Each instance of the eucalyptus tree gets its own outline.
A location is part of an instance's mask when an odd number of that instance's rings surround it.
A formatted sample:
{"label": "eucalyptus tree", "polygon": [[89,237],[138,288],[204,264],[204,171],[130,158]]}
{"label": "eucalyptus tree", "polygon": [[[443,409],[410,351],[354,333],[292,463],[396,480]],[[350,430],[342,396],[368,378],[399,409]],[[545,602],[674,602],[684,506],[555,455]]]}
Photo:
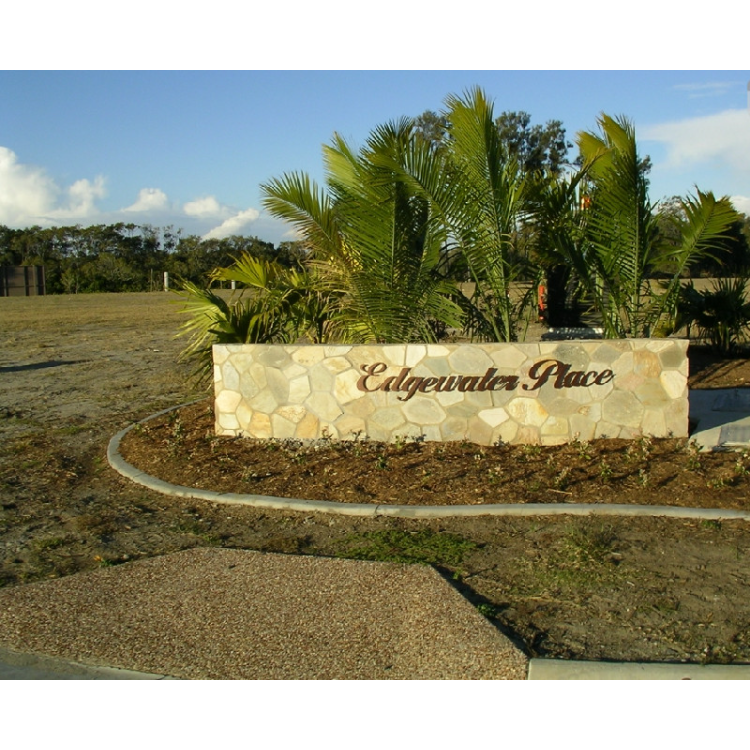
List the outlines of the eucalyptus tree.
{"label": "eucalyptus tree", "polygon": [[402,178],[406,175],[418,174],[421,182],[433,186],[445,183],[444,159],[425,139],[415,137],[413,122],[405,118],[376,128],[358,152],[337,135],[324,150],[326,188],[319,187],[305,174],[289,173],[262,186],[263,206],[274,216],[292,223],[309,252],[309,264],[316,270],[332,305],[329,335],[345,342],[402,342],[435,340],[439,326],[461,326],[461,309],[454,299],[456,288],[440,271],[449,237],[439,209],[424,191],[413,188],[419,183]]}

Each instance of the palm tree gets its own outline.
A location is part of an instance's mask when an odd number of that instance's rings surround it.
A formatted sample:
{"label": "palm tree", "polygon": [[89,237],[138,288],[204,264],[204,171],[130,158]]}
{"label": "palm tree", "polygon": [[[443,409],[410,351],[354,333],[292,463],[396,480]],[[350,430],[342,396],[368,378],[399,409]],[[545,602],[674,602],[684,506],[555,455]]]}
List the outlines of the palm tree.
{"label": "palm tree", "polygon": [[181,327],[180,335],[187,335],[191,338],[181,357],[196,360],[195,376],[200,383],[208,380],[212,371],[211,345],[226,343],[291,343],[304,338],[312,343],[323,343],[326,339],[332,304],[331,297],[322,291],[314,273],[306,270],[288,269],[274,262],[264,260],[245,254],[229,267],[215,269],[211,276],[211,281],[234,281],[244,286],[227,301],[210,288],[203,289],[190,282],[184,282],[179,293],[185,301],[183,310],[191,316]]}
{"label": "palm tree", "polygon": [[443,179],[442,160],[423,139],[416,138],[411,120],[404,119],[378,127],[358,153],[337,135],[330,146],[325,147],[326,190],[319,188],[305,174],[287,174],[262,186],[264,207],[273,215],[292,223],[310,251],[311,262],[328,293],[335,295],[331,332],[341,341],[395,343],[436,340],[436,325],[460,326],[461,310],[452,298],[456,287],[440,273],[447,239],[446,228],[432,202],[422,193],[413,190],[398,174],[417,172],[433,185]]}
{"label": "palm tree", "polygon": [[[638,155],[634,126],[628,120],[603,114],[598,121],[600,133],[580,132],[578,142],[583,162],[582,170],[566,188],[561,185],[551,188],[546,197],[547,223],[567,223],[578,228],[552,239],[556,252],[575,272],[594,309],[601,315],[605,337],[649,336],[659,323],[674,316],[681,276],[699,259],[719,248],[719,243],[737,215],[727,198],[717,199],[709,191],[681,201],[686,221],[680,226],[678,245],[666,247],[657,242],[656,206],[649,202],[645,163]],[[668,274],[660,292],[652,290],[649,279],[656,271]]]}
{"label": "palm tree", "polygon": [[451,177],[456,183],[452,204],[447,210],[451,230],[466,261],[477,290],[471,300],[469,333],[484,340],[515,341],[522,312],[528,300],[524,298],[519,302],[511,297],[511,286],[526,274],[528,264],[517,254],[514,240],[528,208],[529,183],[516,159],[511,157],[500,136],[492,104],[478,87],[461,97],[451,96],[446,100],[451,139],[449,143]]}
{"label": "palm tree", "polygon": [[480,88],[475,88],[461,97],[448,97],[442,120],[447,123],[448,136],[432,151],[433,165],[419,163],[392,166],[393,170],[410,191],[424,198],[443,227],[446,256],[461,254],[474,285],[474,291],[470,298],[460,296],[456,299],[464,310],[466,331],[474,338],[497,341],[516,341],[520,321],[533,289],[519,300],[511,296],[511,286],[520,279],[528,277],[529,265],[520,254],[516,244],[519,229],[527,211],[531,178],[527,178],[501,138],[492,105]]}

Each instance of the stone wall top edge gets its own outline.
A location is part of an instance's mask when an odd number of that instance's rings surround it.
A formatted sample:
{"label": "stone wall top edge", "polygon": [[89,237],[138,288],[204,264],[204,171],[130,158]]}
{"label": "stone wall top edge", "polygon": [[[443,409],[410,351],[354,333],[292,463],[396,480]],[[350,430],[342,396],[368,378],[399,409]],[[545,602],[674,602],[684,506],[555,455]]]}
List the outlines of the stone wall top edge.
{"label": "stone wall top edge", "polygon": [[[536,349],[540,342],[475,342],[430,344],[415,342],[405,344],[308,344],[304,343],[284,344],[277,343],[267,344],[215,344],[214,347],[221,347],[230,351],[236,351],[244,349],[267,349],[280,347],[290,351],[295,351],[301,349],[344,349],[361,348],[390,349],[409,347],[440,346],[450,351],[454,351],[461,348],[480,348],[485,351],[489,348],[513,347],[522,350],[527,349]],[[673,338],[630,338],[628,339],[572,339],[542,342],[548,346],[568,346],[572,345],[596,348],[607,343],[629,344],[634,350],[654,345],[662,346],[666,343],[673,344],[682,349],[688,349],[689,339]]]}

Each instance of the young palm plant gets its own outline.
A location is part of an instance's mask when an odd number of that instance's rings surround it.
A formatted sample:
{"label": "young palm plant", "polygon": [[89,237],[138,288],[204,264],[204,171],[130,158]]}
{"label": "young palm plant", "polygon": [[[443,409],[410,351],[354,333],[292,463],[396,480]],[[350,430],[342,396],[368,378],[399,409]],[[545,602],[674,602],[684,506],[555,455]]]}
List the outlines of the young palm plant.
{"label": "young palm plant", "polygon": [[306,270],[287,269],[277,263],[255,258],[246,254],[229,267],[217,268],[211,276],[211,281],[231,281],[240,283],[243,287],[227,300],[210,288],[202,289],[189,282],[184,283],[179,293],[184,301],[183,311],[191,316],[181,327],[180,335],[189,335],[189,342],[182,354],[183,358],[196,360],[195,375],[200,383],[207,381],[212,373],[212,344],[231,343],[288,343],[304,338],[313,343],[325,342],[332,303],[331,296],[323,292],[313,273]]}
{"label": "young palm plant", "polygon": [[357,153],[338,135],[324,150],[326,190],[319,189],[305,174],[287,174],[262,186],[264,207],[273,215],[292,223],[307,245],[323,288],[334,299],[331,320],[332,335],[344,343],[404,343],[412,341],[434,341],[437,325],[456,327],[461,325],[461,309],[451,298],[456,286],[442,275],[441,267],[448,238],[446,228],[432,202],[397,177],[401,171],[427,173],[434,184],[443,180],[442,161],[424,140],[415,138],[412,121],[405,119],[376,128],[363,148]]}
{"label": "young palm plant", "polygon": [[692,282],[681,290],[678,308],[679,313],[678,324],[697,327],[699,338],[707,341],[713,350],[724,356],[731,356],[746,339],[750,328],[750,304],[747,300],[748,284],[750,280],[745,276],[731,278],[721,278],[713,280],[712,289],[697,291]]}
{"label": "young palm plant", "polygon": [[467,304],[468,333],[483,340],[516,341],[520,320],[533,292],[532,284],[519,300],[511,295],[511,286],[529,275],[530,265],[518,254],[515,243],[519,228],[529,209],[530,181],[504,147],[496,124],[492,105],[480,89],[476,88],[462,97],[451,96],[447,100],[447,118],[451,125],[449,145],[450,177],[455,185],[445,205],[450,229],[467,263],[476,291]]}
{"label": "young palm plant", "polygon": [[[600,134],[586,132],[578,134],[578,142],[583,162],[583,207],[576,206],[574,223],[581,231],[556,241],[556,250],[570,267],[574,268],[591,304],[600,315],[606,337],[648,337],[664,319],[674,317],[681,278],[693,263],[714,251],[737,216],[728,198],[716,199],[712,193],[697,191],[697,197],[688,197],[682,204],[685,220],[679,227],[679,241],[676,247],[661,247],[657,240],[655,207],[648,199],[648,183],[642,161],[638,155],[634,128],[628,120],[602,115],[599,120]],[[560,195],[550,195],[546,208],[551,212],[570,209],[574,204],[569,200],[560,202]],[[659,291],[652,289],[650,278],[656,271],[668,274]]]}
{"label": "young palm plant", "polygon": [[391,165],[392,172],[408,187],[409,191],[424,198],[442,225],[445,236],[444,257],[461,257],[474,284],[474,291],[470,298],[457,294],[456,301],[464,310],[466,332],[473,338],[496,341],[515,341],[523,312],[533,292],[532,287],[519,298],[510,292],[518,280],[529,277],[530,266],[517,250],[519,230],[528,210],[530,183],[501,140],[491,104],[480,88],[476,88],[461,97],[452,96],[447,99],[443,119],[448,125],[448,137],[431,151],[432,164],[419,161]]}

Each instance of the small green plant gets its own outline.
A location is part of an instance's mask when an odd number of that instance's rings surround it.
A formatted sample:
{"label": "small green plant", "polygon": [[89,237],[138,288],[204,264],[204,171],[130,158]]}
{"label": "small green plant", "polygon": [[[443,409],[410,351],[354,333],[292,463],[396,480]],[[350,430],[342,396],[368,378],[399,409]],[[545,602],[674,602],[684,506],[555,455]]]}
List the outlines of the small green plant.
{"label": "small green plant", "polygon": [[496,614],[496,609],[492,605],[485,603],[479,603],[476,608],[479,613],[485,617],[489,619],[495,618]]}
{"label": "small green plant", "polygon": [[739,477],[747,477],[750,473],[747,466],[750,456],[747,451],[743,451],[736,459],[734,468],[735,474]]}
{"label": "small green plant", "polygon": [[650,481],[649,473],[646,469],[640,468],[638,474],[638,480],[640,485],[645,488],[649,485]]}
{"label": "small green plant", "polygon": [[592,458],[591,444],[587,441],[580,441],[577,437],[573,442],[573,446],[578,452],[579,459],[586,461],[590,461]]}
{"label": "small green plant", "polygon": [[687,449],[687,456],[688,454],[687,465],[688,470],[699,472],[702,468],[702,463],[700,457],[700,447],[697,442],[694,440],[689,442]]}
{"label": "small green plant", "polygon": [[100,555],[95,555],[93,559],[98,565],[99,567],[104,568],[112,567],[114,564],[112,560],[104,558]]}
{"label": "small green plant", "polygon": [[37,551],[43,551],[55,549],[65,545],[68,541],[63,537],[48,537],[37,540],[33,545]]}
{"label": "small green plant", "polygon": [[602,460],[600,464],[599,471],[599,476],[603,483],[608,483],[612,478],[613,474],[613,470],[609,463],[605,460]]}
{"label": "small green plant", "polygon": [[503,477],[503,468],[499,465],[487,471],[487,479],[490,484],[495,484],[501,481]]}
{"label": "small green plant", "polygon": [[168,440],[172,453],[182,444],[185,435],[184,426],[181,419],[175,411],[170,416],[170,427]]}
{"label": "small green plant", "polygon": [[388,462],[386,457],[383,453],[379,453],[376,460],[376,465],[379,470],[384,470],[388,468]]}
{"label": "small green plant", "polygon": [[700,525],[704,528],[709,530],[720,531],[722,527],[722,524],[720,520],[702,520]]}
{"label": "small green plant", "polygon": [[352,439],[349,444],[352,453],[356,458],[360,458],[363,454],[363,448],[361,438],[363,434],[363,430],[358,430],[351,433]]}
{"label": "small green plant", "polygon": [[584,560],[601,563],[608,561],[611,557],[616,539],[615,531],[611,525],[593,522],[581,522],[570,526],[566,534],[565,541],[568,548]]}
{"label": "small green plant", "polygon": [[640,456],[641,460],[646,461],[651,457],[653,446],[653,441],[651,437],[647,436],[642,436],[637,440],[637,444],[640,452]]}

